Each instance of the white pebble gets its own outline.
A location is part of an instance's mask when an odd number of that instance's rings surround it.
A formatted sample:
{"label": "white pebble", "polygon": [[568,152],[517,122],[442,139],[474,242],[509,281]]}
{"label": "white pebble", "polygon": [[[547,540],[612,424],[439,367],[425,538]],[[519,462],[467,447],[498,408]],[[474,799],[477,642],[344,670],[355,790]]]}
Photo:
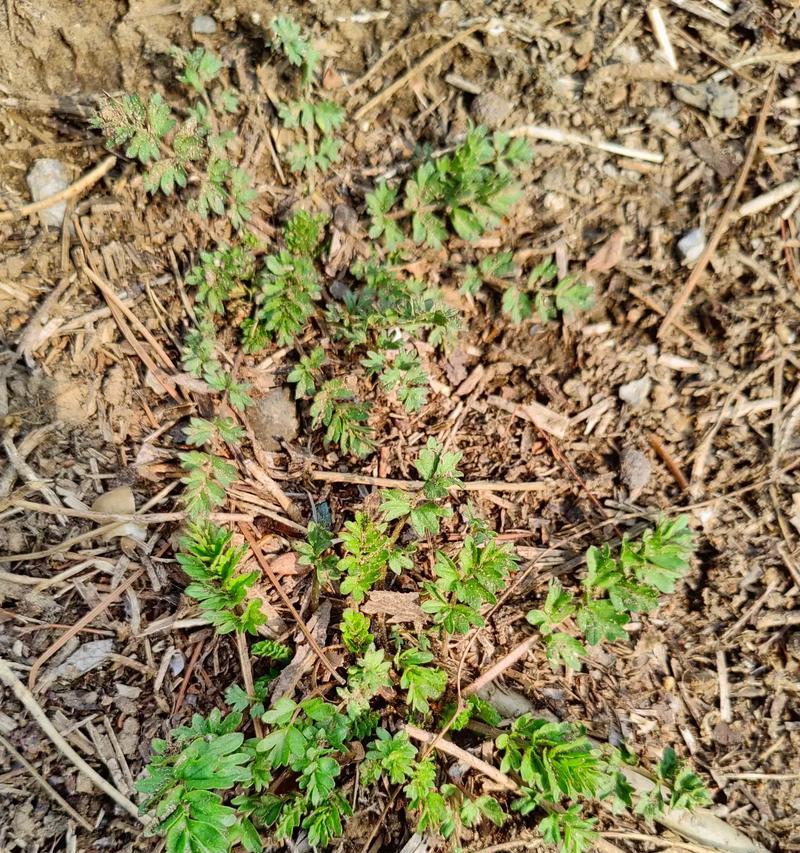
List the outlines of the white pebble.
{"label": "white pebble", "polygon": [[705,249],[706,243],[705,231],[701,228],[697,228],[689,231],[678,241],[677,245],[678,251],[682,258],[684,265],[692,264],[697,261]]}
{"label": "white pebble", "polygon": [[193,18],[191,29],[193,34],[208,35],[214,34],[217,29],[217,24],[213,17],[206,15],[199,15]]}
{"label": "white pebble", "polygon": [[635,408],[641,406],[648,396],[650,392],[652,383],[650,377],[646,375],[641,378],[622,385],[619,389],[618,394],[621,400],[629,404]]}
{"label": "white pebble", "polygon": [[177,676],[184,670],[186,662],[183,653],[179,650],[174,651],[169,664],[169,668],[173,676]]}
{"label": "white pebble", "polygon": [[[69,184],[64,166],[60,161],[48,158],[35,160],[33,166],[27,175],[26,179],[32,199],[35,202],[48,197],[67,188]],[[39,212],[39,216],[42,224],[48,227],[61,228],[64,219],[66,208],[66,202],[59,202]]]}

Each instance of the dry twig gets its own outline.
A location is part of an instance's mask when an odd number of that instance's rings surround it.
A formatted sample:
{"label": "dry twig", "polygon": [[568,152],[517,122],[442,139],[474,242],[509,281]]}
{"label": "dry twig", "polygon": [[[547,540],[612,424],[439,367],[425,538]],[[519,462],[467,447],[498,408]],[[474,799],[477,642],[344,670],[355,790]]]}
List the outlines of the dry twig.
{"label": "dry twig", "polygon": [[103,599],[68,630],[66,631],[39,656],[33,664],[29,673],[28,682],[29,689],[33,690],[36,681],[36,677],[42,665],[49,659],[73,637],[82,629],[88,625],[102,612],[132,586],[135,581],[144,574],[144,569],[140,569],[106,595]]}
{"label": "dry twig", "polygon": [[71,185],[63,190],[50,196],[11,210],[0,212],[0,222],[8,222],[31,215],[57,204],[73,198],[95,183],[112,169],[116,161],[116,156],[110,155],[100,163]]}
{"label": "dry twig", "polygon": [[481,21],[462,31],[443,44],[431,51],[414,66],[358,109],[352,118],[357,122],[361,120],[364,116],[376,107],[393,96],[398,91],[408,84],[411,79],[473,33],[484,26],[485,21]]}
{"label": "dry twig", "polygon": [[95,828],[84,817],[74,810],[72,806],[58,793],[26,758],[13,747],[5,738],[0,735],[0,745],[14,757],[31,775],[47,794],[51,798],[74,820],[90,833]]}
{"label": "dry twig", "polygon": [[340,684],[346,683],[328,659],[283,589],[277,577],[263,554],[250,526],[240,522],[239,527],[248,543],[254,556],[281,599],[291,614],[309,645],[323,665]]}
{"label": "dry twig", "polygon": [[140,815],[137,806],[101,776],[77,754],[49,719],[33,695],[16,676],[7,661],[0,659],[0,680],[11,689],[17,699],[28,711],[40,727],[64,756],[98,788],[109,796],[130,815],[136,818],[145,826],[150,822]]}
{"label": "dry twig", "polygon": [[436,749],[453,757],[462,763],[474,769],[506,790],[515,792],[519,790],[517,783],[507,775],[496,768],[469,753],[450,741],[443,739],[440,735],[428,732],[410,724],[405,724],[404,729],[410,738],[425,744],[435,744]]}

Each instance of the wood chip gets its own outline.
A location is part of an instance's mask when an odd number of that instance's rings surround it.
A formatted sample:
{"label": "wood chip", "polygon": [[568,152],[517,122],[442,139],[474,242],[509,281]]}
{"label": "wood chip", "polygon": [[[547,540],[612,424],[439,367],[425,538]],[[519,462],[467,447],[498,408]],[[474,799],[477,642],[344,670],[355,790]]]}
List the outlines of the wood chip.
{"label": "wood chip", "polygon": [[570,419],[537,402],[533,402],[525,404],[516,404],[496,395],[489,395],[488,402],[492,405],[518,417],[529,420],[540,429],[562,439],[566,436],[569,427]]}
{"label": "wood chip", "polygon": [[372,591],[360,610],[367,615],[390,615],[388,623],[413,622],[422,622],[425,617],[419,603],[419,594],[415,592],[405,593],[386,591]]}

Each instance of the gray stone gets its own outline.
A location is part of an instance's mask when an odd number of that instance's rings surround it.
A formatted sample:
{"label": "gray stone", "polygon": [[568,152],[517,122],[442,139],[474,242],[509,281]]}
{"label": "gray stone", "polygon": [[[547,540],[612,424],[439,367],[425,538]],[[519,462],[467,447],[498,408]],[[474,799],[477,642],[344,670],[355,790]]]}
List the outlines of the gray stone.
{"label": "gray stone", "polygon": [[636,408],[642,405],[647,398],[651,388],[651,380],[649,376],[645,375],[639,379],[624,384],[619,388],[618,395],[621,400]]}
{"label": "gray stone", "polygon": [[[33,202],[39,201],[65,189],[69,184],[64,166],[60,161],[49,158],[35,160],[26,178]],[[41,211],[38,213],[43,226],[61,228],[64,219],[66,208],[66,202],[60,202]]]}
{"label": "gray stone", "polygon": [[298,435],[298,421],[295,404],[288,388],[279,388],[271,391],[263,397],[256,400],[248,410],[247,417],[257,440],[266,451],[279,451],[281,441],[292,442]]}
{"label": "gray stone", "polygon": [[706,243],[705,231],[701,228],[697,228],[691,230],[682,236],[677,244],[677,248],[682,260],[685,265],[692,264],[697,261],[705,249]]}
{"label": "gray stone", "polygon": [[341,203],[336,205],[333,216],[333,222],[335,227],[342,231],[349,233],[355,233],[358,222],[358,217],[356,212],[353,208],[346,204]]}
{"label": "gray stone", "polygon": [[621,466],[620,470],[622,481],[629,491],[629,500],[635,500],[649,481],[652,471],[651,463],[647,456],[636,448],[626,446],[621,455]]}
{"label": "gray stone", "polygon": [[738,96],[736,91],[732,87],[717,83],[713,81],[709,81],[706,85],[706,90],[708,98],[708,110],[711,115],[721,119],[730,120],[737,117],[739,110]]}
{"label": "gray stone", "polygon": [[486,91],[477,96],[473,100],[470,108],[472,117],[477,124],[481,124],[491,129],[499,127],[511,113],[513,109],[512,103],[491,91]]}
{"label": "gray stone", "polygon": [[193,18],[191,29],[193,34],[202,35],[211,35],[215,33],[217,29],[217,24],[213,17],[206,15],[199,15]]}
{"label": "gray stone", "polygon": [[673,93],[677,99],[691,106],[708,111],[714,117],[730,120],[736,117],[739,111],[738,96],[736,90],[729,86],[711,81],[702,84],[690,85],[678,84],[673,87]]}

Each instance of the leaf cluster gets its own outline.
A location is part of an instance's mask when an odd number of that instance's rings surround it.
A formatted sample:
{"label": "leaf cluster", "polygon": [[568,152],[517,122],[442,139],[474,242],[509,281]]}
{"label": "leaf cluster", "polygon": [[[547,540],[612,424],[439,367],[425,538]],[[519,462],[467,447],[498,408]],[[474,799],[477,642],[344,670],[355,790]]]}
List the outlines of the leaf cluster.
{"label": "leaf cluster", "polygon": [[192,580],[185,590],[186,594],[199,602],[203,614],[221,634],[235,632],[256,634],[259,626],[265,624],[267,619],[261,608],[261,599],[248,597],[249,591],[259,576],[259,572],[239,573],[238,568],[246,552],[246,547],[237,548],[231,544],[232,534],[228,531],[207,523],[191,524],[180,543],[180,550],[176,557],[183,570]]}
{"label": "leaf cluster", "polygon": [[147,775],[137,782],[137,790],[145,796],[141,806],[142,813],[153,810],[158,822],[146,833],[164,835],[167,853],[184,853],[196,850],[205,853],[227,853],[237,838],[235,809],[224,804],[220,792],[230,791],[237,784],[249,782],[251,775],[248,766],[249,756],[242,748],[244,737],[238,730],[242,716],[235,712],[224,717],[215,709],[207,720],[195,714],[191,725],[173,731],[173,744],[157,739],[152,742],[152,755],[147,768]]}
{"label": "leaf cluster", "polygon": [[304,211],[298,211],[292,215],[284,227],[284,247],[276,254],[268,255],[255,278],[257,304],[253,316],[242,324],[245,352],[253,353],[262,349],[270,339],[281,345],[288,345],[302,332],[315,309],[314,303],[321,296],[321,285],[315,262],[321,231],[322,221]]}
{"label": "leaf cluster", "polygon": [[587,573],[582,582],[583,596],[579,603],[555,580],[551,581],[543,607],[527,613],[528,622],[537,626],[543,635],[548,659],[554,668],[562,664],[569,669],[580,670],[587,650],[581,642],[558,628],[573,616],[587,644],[594,646],[605,641],[611,642],[628,638],[625,629],[631,614],[649,612],[657,607],[659,593],[673,593],[677,582],[688,572],[693,549],[692,534],[685,515],[672,520],[663,520],[636,540],[623,537],[618,560],[613,558],[609,547],[590,547],[586,553]]}
{"label": "leaf cluster", "polygon": [[200,252],[200,262],[186,276],[186,283],[196,288],[195,293],[196,304],[200,306],[205,316],[225,314],[225,303],[230,299],[245,296],[256,271],[256,261],[253,250],[256,241],[246,236],[243,241],[232,246],[220,246],[212,252]]}
{"label": "leaf cluster", "polygon": [[640,797],[636,807],[636,812],[651,820],[668,809],[683,809],[691,811],[698,807],[708,805],[711,801],[707,788],[698,775],[688,768],[671,747],[667,747],[655,769],[655,786]]}
{"label": "leaf cluster", "polygon": [[[545,260],[531,271],[524,288],[514,285],[509,286],[503,294],[502,303],[503,312],[515,323],[520,323],[532,317],[535,308],[542,323],[556,319],[560,312],[568,317],[589,309],[593,302],[593,292],[591,287],[573,276],[567,276],[557,280],[557,268],[551,260]],[[553,285],[547,286],[551,281],[556,281]]]}
{"label": "leaf cluster", "polygon": [[429,597],[422,602],[423,611],[432,615],[435,623],[447,634],[466,634],[473,626],[481,626],[485,623],[479,609],[484,605],[493,605],[497,602],[496,594],[503,589],[510,574],[516,570],[516,557],[510,547],[497,543],[493,537],[480,542],[475,534],[467,535],[458,554],[454,559],[441,551],[437,551],[434,566],[435,581],[424,583],[424,590]]}
{"label": "leaf cluster", "polygon": [[[452,230],[461,239],[474,242],[487,230],[498,226],[501,217],[507,214],[520,195],[519,187],[513,182],[511,170],[531,160],[531,153],[524,139],[509,139],[507,134],[498,133],[490,137],[486,128],[472,126],[468,131],[464,140],[451,154],[423,162],[403,187],[403,211],[411,215],[411,238],[414,243],[440,248]],[[393,250],[408,238],[398,222],[400,217],[394,207],[400,195],[397,188],[390,188],[384,180],[365,198],[372,222],[369,234],[374,239],[381,237],[388,248]]]}
{"label": "leaf cluster", "polygon": [[460,452],[446,451],[437,439],[430,437],[415,462],[415,467],[422,481],[422,488],[415,494],[398,489],[387,489],[382,492],[381,513],[386,522],[407,519],[418,536],[438,535],[440,531],[440,520],[451,517],[452,513],[450,507],[442,505],[442,500],[448,496],[450,489],[457,489],[462,485],[461,473],[457,467],[461,459]]}
{"label": "leaf cluster", "polygon": [[523,784],[521,795],[512,805],[512,809],[524,815],[542,807],[548,814],[538,824],[546,841],[557,845],[566,853],[579,853],[589,847],[596,835],[593,829],[594,820],[582,818],[580,802],[597,796],[604,778],[603,767],[598,755],[582,731],[567,723],[556,723],[534,718],[531,714],[525,714],[514,721],[510,730],[497,738],[497,747],[502,752],[501,771],[517,773]]}
{"label": "leaf cluster", "polygon": [[367,423],[369,412],[367,404],[356,402],[352,391],[348,389],[342,379],[337,378],[325,381],[315,395],[310,411],[315,425],[322,424],[326,429],[323,440],[326,445],[333,443],[338,445],[343,453],[361,457],[368,455],[374,447],[372,432]]}
{"label": "leaf cluster", "polygon": [[241,230],[252,215],[251,206],[257,195],[249,175],[230,161],[225,152],[236,134],[229,130],[220,131],[219,126],[225,114],[237,111],[238,99],[234,92],[218,86],[208,93],[223,66],[219,58],[202,47],[190,52],[175,50],[174,57],[181,71],[177,79],[202,97],[180,121],[173,114],[173,108],[157,93],[152,93],[146,101],[137,94],[126,94],[119,98],[106,98],[91,122],[103,131],[108,148],[125,146],[125,155],[147,167],[143,180],[145,189],[152,194],[160,192],[168,196],[187,187],[190,176],[197,180],[198,192],[186,205],[206,219],[211,214],[226,215],[235,229]]}

